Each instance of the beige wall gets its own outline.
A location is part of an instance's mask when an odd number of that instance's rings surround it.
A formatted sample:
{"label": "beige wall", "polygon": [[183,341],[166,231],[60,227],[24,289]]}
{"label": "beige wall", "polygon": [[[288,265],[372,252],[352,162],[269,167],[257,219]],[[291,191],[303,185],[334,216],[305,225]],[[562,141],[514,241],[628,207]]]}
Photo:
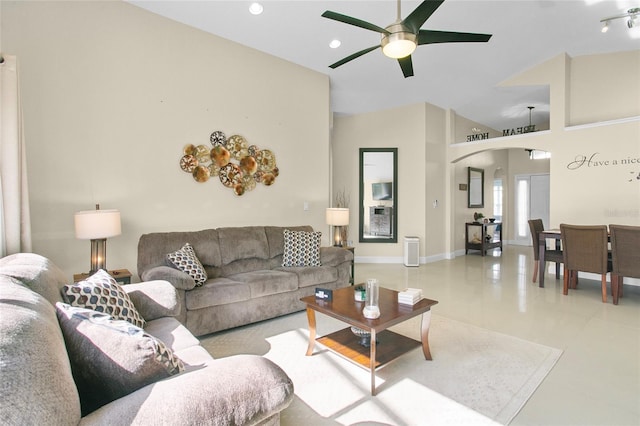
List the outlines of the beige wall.
{"label": "beige wall", "polygon": [[640,50],[628,52],[623,52],[601,55],[594,55],[577,57],[572,59],[570,86],[570,115],[568,124],[572,126],[635,116],[640,114]]}
{"label": "beige wall", "polygon": [[[332,136],[334,192],[343,188],[351,194],[351,202],[349,239],[356,243],[356,258],[361,261],[401,262],[403,254],[403,236],[419,236],[421,240],[420,256],[425,256],[425,238],[426,156],[425,149],[427,108],[423,103],[389,110],[345,117],[335,117]],[[398,243],[358,243],[359,155],[359,148],[382,148],[384,147],[398,147],[398,193],[395,198],[398,216]]]}
{"label": "beige wall", "polygon": [[[18,56],[27,148],[34,250],[51,258],[69,274],[89,270],[89,242],[74,239],[73,212],[93,208],[95,203],[122,211],[122,235],[108,240],[108,267],[136,270],[137,242],[141,233],[241,225],[281,225],[308,224],[328,235],[323,212],[329,204],[329,77],[157,16],[123,2],[1,2],[3,52]],[[188,143],[209,145],[209,134],[214,130],[243,135],[252,144],[274,151],[281,174],[272,187],[261,186],[239,198],[217,181],[197,183],[178,167],[183,146]],[[304,202],[309,202],[309,211],[303,211]]]}

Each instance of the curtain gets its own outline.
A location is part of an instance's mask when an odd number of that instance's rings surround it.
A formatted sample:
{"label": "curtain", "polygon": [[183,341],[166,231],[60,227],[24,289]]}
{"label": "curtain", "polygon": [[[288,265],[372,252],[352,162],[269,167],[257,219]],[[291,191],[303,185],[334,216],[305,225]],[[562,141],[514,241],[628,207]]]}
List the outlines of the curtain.
{"label": "curtain", "polygon": [[31,233],[26,164],[26,156],[19,89],[16,57],[5,55],[0,66],[1,77],[0,82],[0,257],[15,253],[31,251]]}

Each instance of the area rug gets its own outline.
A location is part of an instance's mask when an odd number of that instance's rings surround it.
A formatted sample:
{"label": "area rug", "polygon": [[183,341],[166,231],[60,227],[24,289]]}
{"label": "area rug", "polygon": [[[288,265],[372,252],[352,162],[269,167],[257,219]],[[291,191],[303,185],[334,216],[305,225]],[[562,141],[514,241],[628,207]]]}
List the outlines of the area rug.
{"label": "area rug", "polygon": [[[378,425],[405,425],[440,424],[444,425],[509,424],[556,363],[563,351],[439,316],[433,314],[430,335],[430,344],[433,361],[426,361],[420,348],[410,351],[376,371],[377,396],[370,396],[370,372],[333,353],[317,342],[313,356],[305,356],[308,340],[306,314],[299,313],[204,337],[201,344],[216,358],[241,353],[251,353],[263,355],[278,364],[293,379],[296,398],[289,408],[281,413],[281,425],[367,424]],[[420,319],[415,318],[391,329],[412,338],[419,339]],[[343,328],[345,324],[318,314],[318,334],[326,334]]]}

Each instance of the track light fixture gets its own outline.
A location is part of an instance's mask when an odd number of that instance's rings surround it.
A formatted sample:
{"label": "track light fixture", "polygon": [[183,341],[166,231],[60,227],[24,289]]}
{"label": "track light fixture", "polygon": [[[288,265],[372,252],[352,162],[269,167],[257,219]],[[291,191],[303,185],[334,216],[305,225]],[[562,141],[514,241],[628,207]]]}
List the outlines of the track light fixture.
{"label": "track light fixture", "polygon": [[635,28],[638,23],[637,19],[640,14],[640,7],[635,7],[637,8],[632,8],[627,10],[627,12],[619,15],[613,16],[600,20],[600,22],[604,24],[601,30],[604,34],[608,31],[609,27],[609,22],[613,20],[618,19],[628,18],[627,23],[629,29]]}

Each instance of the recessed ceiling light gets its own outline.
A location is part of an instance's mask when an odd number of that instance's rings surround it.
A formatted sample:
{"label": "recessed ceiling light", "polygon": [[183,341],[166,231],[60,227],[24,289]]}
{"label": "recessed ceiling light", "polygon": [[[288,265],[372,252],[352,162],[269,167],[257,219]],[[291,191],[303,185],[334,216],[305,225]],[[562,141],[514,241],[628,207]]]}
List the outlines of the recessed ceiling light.
{"label": "recessed ceiling light", "polygon": [[258,15],[262,13],[263,11],[263,6],[259,3],[255,2],[251,4],[249,8],[250,13],[254,15]]}
{"label": "recessed ceiling light", "polygon": [[329,44],[330,48],[334,48],[333,49],[337,48],[341,45],[341,41],[336,39],[333,39]]}

